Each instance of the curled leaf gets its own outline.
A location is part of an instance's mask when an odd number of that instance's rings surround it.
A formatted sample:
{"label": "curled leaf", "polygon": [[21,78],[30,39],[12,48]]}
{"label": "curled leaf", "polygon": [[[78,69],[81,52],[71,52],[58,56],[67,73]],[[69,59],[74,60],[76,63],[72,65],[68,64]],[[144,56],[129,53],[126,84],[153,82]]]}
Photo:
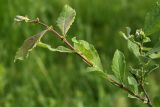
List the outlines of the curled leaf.
{"label": "curled leaf", "polygon": [[38,46],[39,46],[47,49],[54,52],[60,52],[69,53],[73,53],[74,51],[63,46],[59,46],[56,48],[52,48],[50,45],[40,42],[39,41]]}

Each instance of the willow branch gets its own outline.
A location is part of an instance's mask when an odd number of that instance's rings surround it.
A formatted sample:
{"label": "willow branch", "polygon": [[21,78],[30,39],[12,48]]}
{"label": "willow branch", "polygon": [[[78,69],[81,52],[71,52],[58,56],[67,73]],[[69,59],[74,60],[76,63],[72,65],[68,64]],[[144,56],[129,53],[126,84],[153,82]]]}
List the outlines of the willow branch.
{"label": "willow branch", "polygon": [[[77,52],[76,51],[75,49],[66,38],[63,37],[65,36],[60,35],[57,31],[52,28],[50,30],[53,34],[57,36],[57,38],[58,38],[64,42],[69,48],[76,52],[77,55],[81,57],[84,61],[86,63],[90,66],[94,66],[93,65],[84,55]],[[118,82],[112,79],[112,78],[108,76],[107,75],[105,79],[117,86],[125,91],[135,97],[141,101],[143,101],[144,103],[145,100],[146,99],[136,94],[127,87],[121,83]],[[51,27],[46,24],[42,22],[37,18],[36,20],[31,20],[28,22],[37,24],[41,25],[46,28],[47,28]]]}
{"label": "willow branch", "polygon": [[[76,52],[76,54],[82,58],[84,62],[86,62],[89,66],[93,66],[92,62],[91,62],[82,54],[77,52],[75,49],[64,36],[60,35],[57,31],[52,28],[49,30],[54,34],[61,40],[72,50]],[[36,23],[42,25],[42,26],[47,28],[51,27],[46,24],[40,21],[38,17],[36,20],[31,20],[28,22],[32,23]]]}

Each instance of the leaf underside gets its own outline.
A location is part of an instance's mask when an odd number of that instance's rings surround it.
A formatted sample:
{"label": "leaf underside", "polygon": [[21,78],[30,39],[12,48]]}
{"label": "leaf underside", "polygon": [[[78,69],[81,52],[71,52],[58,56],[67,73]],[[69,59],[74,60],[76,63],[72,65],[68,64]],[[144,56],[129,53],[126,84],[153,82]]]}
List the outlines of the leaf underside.
{"label": "leaf underside", "polygon": [[23,60],[28,57],[29,52],[33,50],[32,49],[36,47],[37,44],[43,36],[48,30],[49,29],[47,29],[43,31],[33,36],[32,36],[25,40],[21,47],[20,47],[16,53],[16,55],[14,61],[14,63],[17,59],[22,60]]}

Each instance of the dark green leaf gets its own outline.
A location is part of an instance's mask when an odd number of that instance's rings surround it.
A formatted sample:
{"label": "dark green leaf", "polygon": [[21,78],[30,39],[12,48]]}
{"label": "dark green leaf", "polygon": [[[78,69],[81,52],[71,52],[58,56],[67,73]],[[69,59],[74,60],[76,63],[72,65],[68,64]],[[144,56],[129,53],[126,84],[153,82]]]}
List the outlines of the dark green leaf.
{"label": "dark green leaf", "polygon": [[66,34],[68,31],[70,27],[74,21],[76,14],[75,10],[70,7],[71,6],[65,5],[63,10],[60,14],[60,15],[57,20],[57,24],[61,31],[64,36],[66,36]]}
{"label": "dark green leaf", "polygon": [[160,1],[156,2],[150,11],[146,14],[145,21],[144,29],[145,33],[147,36],[152,34],[160,30],[160,2],[158,2]]}
{"label": "dark green leaf", "polygon": [[85,57],[93,64],[93,68],[90,68],[90,69],[99,71],[103,71],[102,65],[99,57],[98,53],[94,47],[94,46],[83,40],[78,40],[74,37],[75,38],[72,38],[73,43],[74,41],[74,47],[77,52]]}
{"label": "dark green leaf", "polygon": [[119,79],[122,83],[123,81],[125,76],[125,72],[126,64],[124,54],[118,50],[116,50],[116,51],[113,58],[112,63],[112,70],[114,73],[114,74],[118,80]]}
{"label": "dark green leaf", "polygon": [[47,49],[54,52],[61,52],[68,53],[72,53],[75,52],[63,46],[59,46],[56,48],[52,48],[50,45],[40,42],[39,41],[38,46],[39,46]]}
{"label": "dark green leaf", "polygon": [[46,30],[45,30],[33,36],[32,36],[25,40],[23,44],[16,53],[16,55],[14,61],[14,63],[17,59],[22,60],[26,58],[27,57],[28,57],[29,52],[32,51],[33,48],[36,47],[37,44],[45,33],[49,30],[48,29]]}

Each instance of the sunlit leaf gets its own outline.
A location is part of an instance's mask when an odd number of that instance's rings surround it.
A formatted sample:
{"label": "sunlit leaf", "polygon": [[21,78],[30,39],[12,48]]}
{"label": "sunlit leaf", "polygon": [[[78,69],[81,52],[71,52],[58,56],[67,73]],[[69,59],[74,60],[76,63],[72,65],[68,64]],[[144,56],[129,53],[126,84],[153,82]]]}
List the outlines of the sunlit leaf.
{"label": "sunlit leaf", "polygon": [[68,31],[70,27],[74,21],[76,14],[75,10],[70,7],[71,6],[65,5],[63,10],[60,14],[60,15],[57,20],[57,24],[61,31],[64,36],[66,36],[66,34]]}
{"label": "sunlit leaf", "polygon": [[154,53],[149,55],[150,58],[155,59],[159,59],[160,57],[160,52],[156,53]]}
{"label": "sunlit leaf", "polygon": [[143,40],[143,43],[147,43],[152,41],[151,40],[149,37],[145,37]]}
{"label": "sunlit leaf", "polygon": [[38,46],[39,46],[47,49],[54,52],[61,52],[68,53],[72,53],[75,52],[63,46],[59,46],[56,48],[52,48],[50,45],[40,42],[39,41]]}
{"label": "sunlit leaf", "polygon": [[158,31],[160,31],[160,1],[157,1],[152,8],[146,15],[145,20],[145,25],[144,30],[146,35],[150,35]]}
{"label": "sunlit leaf", "polygon": [[113,58],[112,63],[112,70],[114,73],[115,77],[121,81],[122,83],[123,81],[125,76],[125,72],[126,64],[124,54],[118,50],[116,50],[116,51]]}
{"label": "sunlit leaf", "polygon": [[93,65],[92,69],[91,67],[90,70],[103,71],[103,70],[100,58],[99,57],[98,53],[94,47],[94,46],[83,40],[78,40],[74,37],[75,38],[72,38],[73,43],[74,41],[74,47],[77,52],[87,58]]}
{"label": "sunlit leaf", "polygon": [[35,47],[36,47],[37,44],[45,33],[49,30],[48,29],[46,30],[45,30],[35,35],[30,37],[24,41],[24,42],[17,52],[16,51],[16,55],[14,61],[14,63],[17,59],[21,60],[23,60],[27,57],[28,57],[29,52]]}

